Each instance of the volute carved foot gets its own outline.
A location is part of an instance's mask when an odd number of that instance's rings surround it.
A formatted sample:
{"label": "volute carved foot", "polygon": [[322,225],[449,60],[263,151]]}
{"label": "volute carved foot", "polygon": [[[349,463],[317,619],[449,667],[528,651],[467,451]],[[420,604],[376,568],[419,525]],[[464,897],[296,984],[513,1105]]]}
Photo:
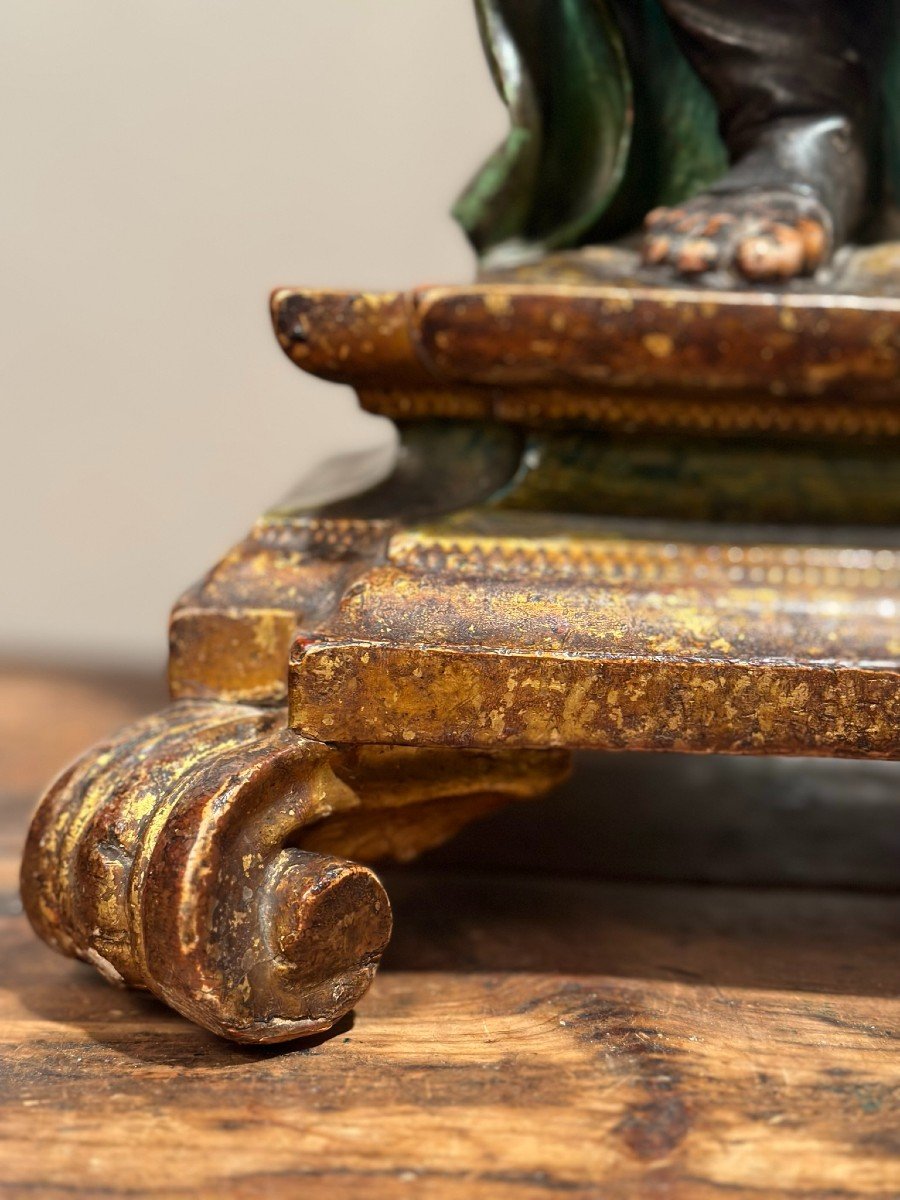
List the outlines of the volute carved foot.
{"label": "volute carved foot", "polygon": [[189,700],[141,720],[84,756],[49,788],[33,821],[22,867],[22,894],[28,916],[41,937],[60,952],[91,962],[109,981],[148,989],[185,1016],[221,1035],[243,1042],[277,1042],[327,1029],[359,1001],[372,979],[391,932],[391,907],[381,883],[369,868],[345,857],[406,859],[448,838],[465,823],[510,799],[539,794],[565,773],[565,755],[515,755],[385,748],[336,749],[288,731],[285,711]]}

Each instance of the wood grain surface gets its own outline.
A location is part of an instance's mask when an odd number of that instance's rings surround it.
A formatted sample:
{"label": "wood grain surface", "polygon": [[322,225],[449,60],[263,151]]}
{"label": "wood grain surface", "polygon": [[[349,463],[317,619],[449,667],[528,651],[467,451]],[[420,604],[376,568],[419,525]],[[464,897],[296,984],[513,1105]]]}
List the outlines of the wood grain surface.
{"label": "wood grain surface", "polygon": [[[671,787],[646,756],[614,756],[604,796],[601,775],[581,773],[568,794],[522,813],[523,839],[515,847],[516,813],[507,813],[415,868],[383,873],[395,910],[395,937],[374,985],[353,1016],[329,1035],[280,1048],[242,1048],[217,1040],[143,995],[109,988],[87,968],[53,955],[29,931],[16,896],[17,861],[30,806],[47,777],[89,742],[162,701],[147,680],[10,667],[0,680],[0,1195],[14,1197],[469,1197],[514,1200],[554,1196],[691,1200],[718,1197],[895,1197],[900,1195],[900,862],[883,852],[898,791],[892,764],[832,764],[833,774],[811,766],[810,844],[799,830],[797,785],[778,787],[770,765],[729,763],[717,792],[715,768],[670,758]],[[594,876],[588,847],[607,824],[623,858],[598,844]],[[723,882],[765,877],[766,887]]]}

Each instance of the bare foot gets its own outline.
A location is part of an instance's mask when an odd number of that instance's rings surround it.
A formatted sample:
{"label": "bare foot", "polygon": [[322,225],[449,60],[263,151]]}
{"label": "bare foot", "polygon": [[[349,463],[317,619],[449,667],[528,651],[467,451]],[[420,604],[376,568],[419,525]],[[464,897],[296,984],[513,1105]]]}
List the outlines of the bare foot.
{"label": "bare foot", "polygon": [[705,193],[677,207],[655,209],[645,217],[644,261],[651,264],[668,264],[686,276],[712,271],[735,270],[752,281],[782,280],[813,273],[831,254],[831,219],[825,207],[813,197],[781,188]]}

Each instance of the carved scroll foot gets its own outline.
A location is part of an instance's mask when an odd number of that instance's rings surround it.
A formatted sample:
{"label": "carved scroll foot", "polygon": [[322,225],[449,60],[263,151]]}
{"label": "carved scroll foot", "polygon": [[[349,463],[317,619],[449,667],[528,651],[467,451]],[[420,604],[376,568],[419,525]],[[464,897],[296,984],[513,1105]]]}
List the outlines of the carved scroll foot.
{"label": "carved scroll foot", "polygon": [[41,937],[60,952],[91,962],[109,981],[147,988],[184,1015],[220,1035],[245,1042],[276,1042],[326,1029],[353,1007],[368,987],[391,932],[390,902],[372,870],[343,856],[408,858],[508,799],[538,794],[562,776],[566,759],[556,755],[490,755],[400,748],[337,750],[287,730],[285,712],[208,702],[182,702],[137,723],[83,757],[50,787],[32,823],[22,867],[22,894],[28,916]]}

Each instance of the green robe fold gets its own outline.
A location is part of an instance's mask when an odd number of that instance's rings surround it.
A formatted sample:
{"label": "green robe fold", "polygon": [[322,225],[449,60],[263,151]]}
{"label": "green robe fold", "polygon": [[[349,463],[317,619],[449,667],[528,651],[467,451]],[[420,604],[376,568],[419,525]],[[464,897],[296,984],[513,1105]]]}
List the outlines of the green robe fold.
{"label": "green robe fold", "polygon": [[[657,205],[677,203],[709,186],[729,165],[712,98],[681,52],[657,0],[475,0],[480,30],[496,86],[510,113],[510,133],[459,199],[453,212],[481,256],[503,246],[527,254],[610,240],[637,227],[645,213]],[[885,77],[885,180],[893,195],[900,194],[900,55],[894,45]]]}

